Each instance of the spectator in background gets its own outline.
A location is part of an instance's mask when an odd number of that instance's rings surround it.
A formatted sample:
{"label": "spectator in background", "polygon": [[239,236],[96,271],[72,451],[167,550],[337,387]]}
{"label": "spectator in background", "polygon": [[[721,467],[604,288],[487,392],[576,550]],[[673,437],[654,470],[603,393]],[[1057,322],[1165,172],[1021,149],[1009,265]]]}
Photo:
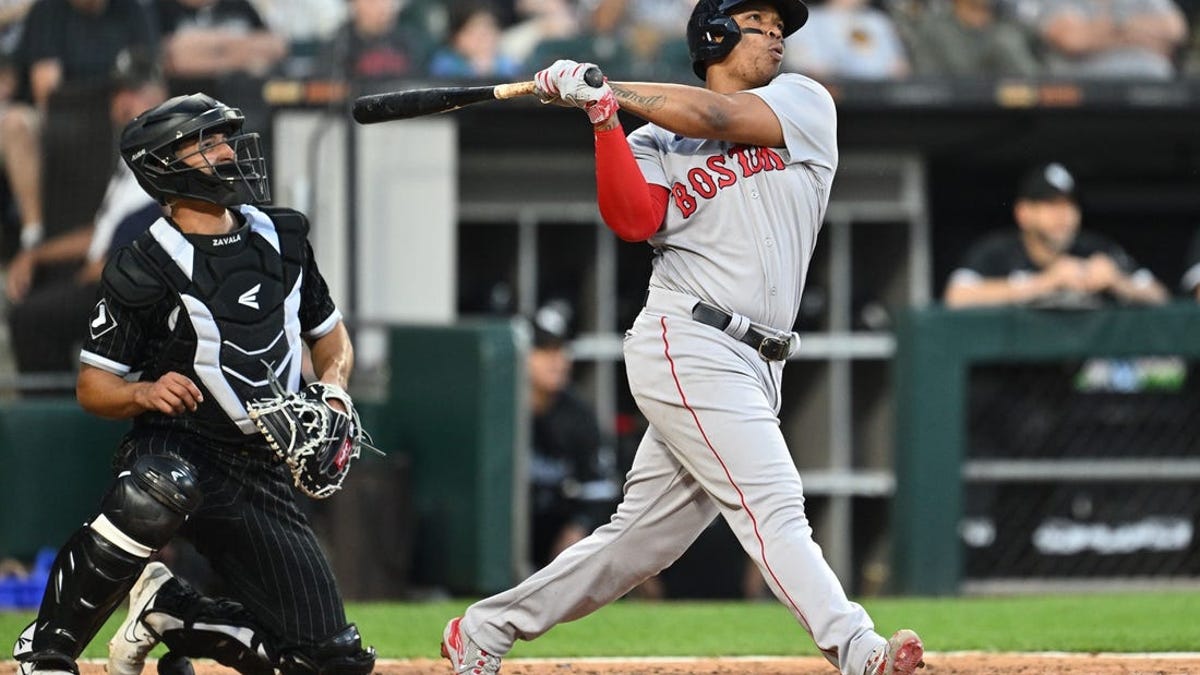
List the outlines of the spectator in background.
{"label": "spectator in background", "polygon": [[452,6],[449,15],[448,36],[445,44],[434,52],[428,69],[432,76],[444,78],[495,78],[510,79],[516,76],[520,68],[519,64],[500,51],[501,30],[494,6],[486,0],[461,0]]}
{"label": "spectator in background", "polygon": [[304,78],[314,75],[318,67],[316,57],[320,45],[327,41],[343,22],[347,12],[347,0],[250,0],[254,7],[269,29],[288,43],[288,53],[276,69],[282,76],[290,78]]}
{"label": "spectator in background", "polygon": [[578,37],[581,32],[577,8],[573,0],[517,0],[513,8],[515,21],[503,29],[500,48],[501,52],[517,63],[527,63],[538,45],[547,41],[563,40]]}
{"label": "spectator in background", "polygon": [[1106,299],[1124,303],[1160,304],[1168,300],[1168,292],[1149,270],[1142,268],[1118,245],[1100,234],[1080,230],[1081,214],[1076,199],[1076,186],[1073,178],[1062,164],[1050,163],[1033,169],[1019,184],[1014,210],[1018,230],[992,234],[974,245],[968,252],[962,265],[951,274],[945,294],[946,305],[953,307],[1010,304],[1030,304],[1055,307],[1097,307]]}
{"label": "spectator in background", "polygon": [[527,360],[530,406],[532,417],[532,447],[530,471],[532,526],[531,539],[533,564],[540,568],[569,546],[585,537],[607,519],[619,495],[619,488],[614,476],[613,460],[605,458],[603,437],[594,410],[571,390],[571,360],[566,346],[569,333],[570,310],[565,302],[551,302],[539,309],[532,320],[533,345]]}
{"label": "spectator in background", "polygon": [[1031,77],[1037,74],[1040,68],[1026,32],[1022,27],[997,16],[998,0],[934,0],[929,3],[913,21],[907,46],[912,58],[914,72],[919,75],[967,77],[974,76],[986,77],[1007,76]]}
{"label": "spectator in background", "polygon": [[323,46],[319,60],[328,69],[330,77],[358,81],[403,78],[422,72],[428,49],[428,41],[414,31],[409,30],[400,20],[402,4],[399,0],[350,0],[347,20],[335,33],[328,43]]}
{"label": "spectator in background", "polygon": [[1187,24],[1190,28],[1190,38],[1187,45],[1179,57],[1181,76],[1189,78],[1195,78],[1200,76],[1200,0],[1178,0],[1179,5],[1185,16]]}
{"label": "spectator in background", "polygon": [[595,36],[615,35],[624,46],[633,74],[638,76],[691,78],[691,63],[686,44],[686,25],[696,4],[696,0],[582,0],[584,22]]}
{"label": "spectator in background", "polygon": [[[0,0],[0,118],[17,97],[20,77],[18,46],[24,26],[24,20],[34,0]],[[0,200],[0,233],[13,236],[14,241],[19,235],[20,219],[5,182],[0,188],[5,193]],[[6,257],[11,254],[11,248],[7,246],[8,242],[4,240],[5,248],[3,252]],[[0,148],[3,140],[0,136]]]}
{"label": "spectator in background", "polygon": [[1171,0],[1016,0],[1017,15],[1032,28],[1042,41],[1044,60],[1050,74],[1079,78],[1144,79],[1168,80],[1174,76],[1176,50],[1186,41],[1188,28],[1183,14]]}
{"label": "spectator in background", "polygon": [[169,96],[186,95],[201,92],[223,99],[239,100],[248,126],[261,129],[262,143],[270,145],[270,111],[263,97],[262,80],[275,69],[288,52],[289,45],[284,37],[271,31],[248,0],[155,0],[163,32],[164,70],[167,80]]}
{"label": "spectator in background", "polygon": [[1187,295],[1200,301],[1200,229],[1198,229],[1192,240],[1186,262],[1187,267],[1182,277],[1181,284],[1181,288]]}
{"label": "spectator in background", "polygon": [[0,154],[21,219],[21,248],[29,248],[41,241],[43,234],[41,128],[49,99],[54,92],[63,86],[100,84],[110,75],[119,54],[133,51],[157,53],[158,36],[149,12],[136,0],[39,0],[30,9],[26,17],[19,51],[28,70],[28,90],[20,97],[24,100],[6,105],[0,120]]}
{"label": "spectator in background", "polygon": [[230,76],[243,75],[260,78],[268,74],[287,53],[288,45],[282,36],[271,32],[253,6],[246,0],[158,0],[157,5],[164,38],[164,66],[173,92],[182,94],[200,91],[212,94],[219,93],[218,85],[221,80]]}
{"label": "spectator in background", "polygon": [[[10,264],[5,291],[11,304],[8,317],[18,371],[24,374],[39,372],[59,373],[73,371],[78,361],[78,348],[83,339],[81,328],[94,307],[101,274],[116,231],[122,227],[143,230],[163,214],[157,202],[145,193],[124,161],[117,161],[103,200],[92,222],[46,240],[17,254]],[[144,61],[117,75],[110,101],[110,116],[115,129],[120,130],[139,113],[166,100],[166,89],[155,68]]]}
{"label": "spectator in background", "polygon": [[17,49],[24,26],[24,22],[30,8],[34,5],[34,0],[0,0],[0,53],[10,58],[14,56]]}
{"label": "spectator in background", "polygon": [[346,17],[348,3],[344,0],[251,0],[252,5],[269,28],[275,33],[284,37],[289,43],[328,39]]}
{"label": "spectator in background", "polygon": [[872,6],[865,0],[827,0],[824,4],[812,6],[806,30],[795,33],[786,40],[783,68],[788,71],[800,72],[820,80],[836,79],[887,80],[907,77],[910,72],[909,62],[897,30],[888,14]]}

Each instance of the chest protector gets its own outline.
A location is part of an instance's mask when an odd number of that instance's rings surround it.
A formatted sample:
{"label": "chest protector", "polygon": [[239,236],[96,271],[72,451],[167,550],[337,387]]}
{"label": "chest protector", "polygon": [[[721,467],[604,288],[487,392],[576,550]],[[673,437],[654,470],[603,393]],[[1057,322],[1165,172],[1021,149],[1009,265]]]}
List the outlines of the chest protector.
{"label": "chest protector", "polygon": [[299,389],[302,350],[299,311],[303,278],[306,223],[298,213],[272,208],[270,216],[253,206],[240,206],[248,225],[233,236],[213,242],[229,248],[200,249],[164,220],[159,220],[134,244],[140,257],[178,298],[179,305],[165,321],[173,335],[168,348],[151,360],[156,364],[145,373],[142,379],[154,379],[171,370],[189,374],[206,395],[203,403],[192,416],[194,423],[216,436],[230,436],[230,423],[246,436],[258,433],[246,414],[245,400],[274,396],[268,382],[275,376],[289,392]]}

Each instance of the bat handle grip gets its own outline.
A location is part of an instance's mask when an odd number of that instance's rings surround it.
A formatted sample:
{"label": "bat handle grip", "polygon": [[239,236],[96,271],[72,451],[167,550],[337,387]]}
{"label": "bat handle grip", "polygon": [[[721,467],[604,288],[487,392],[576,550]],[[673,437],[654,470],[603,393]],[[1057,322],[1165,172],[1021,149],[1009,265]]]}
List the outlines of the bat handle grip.
{"label": "bat handle grip", "polygon": [[595,66],[590,66],[585,72],[583,80],[589,85],[594,88],[600,88],[604,83],[605,79],[601,69]]}

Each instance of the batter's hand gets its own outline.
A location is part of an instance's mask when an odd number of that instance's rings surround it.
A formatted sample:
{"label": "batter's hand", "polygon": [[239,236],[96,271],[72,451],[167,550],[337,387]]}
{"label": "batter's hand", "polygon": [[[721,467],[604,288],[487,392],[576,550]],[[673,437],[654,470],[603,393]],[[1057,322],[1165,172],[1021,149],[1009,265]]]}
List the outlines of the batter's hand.
{"label": "batter's hand", "polygon": [[145,387],[140,388],[135,395],[135,401],[146,410],[153,410],[172,416],[195,410],[203,400],[203,396],[199,389],[191,379],[177,372],[172,371],[165,374],[153,383],[146,383]]}
{"label": "batter's hand", "polygon": [[562,59],[535,74],[535,92],[543,102],[561,102],[566,105],[585,109],[592,124],[596,124],[608,119],[617,111],[618,105],[612,90],[606,82],[599,87],[594,87],[585,82],[584,75],[594,64]]}

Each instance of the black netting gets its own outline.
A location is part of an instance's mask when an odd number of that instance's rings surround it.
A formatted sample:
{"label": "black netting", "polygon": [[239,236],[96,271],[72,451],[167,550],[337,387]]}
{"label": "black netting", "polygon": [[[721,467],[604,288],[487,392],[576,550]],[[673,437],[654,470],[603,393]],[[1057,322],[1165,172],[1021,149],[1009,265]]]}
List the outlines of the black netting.
{"label": "black netting", "polygon": [[1093,577],[1200,576],[1200,543],[1195,535],[1200,516],[1200,482],[1165,483],[1021,482],[973,482],[967,491],[962,533],[968,579],[1014,578],[1082,578]]}
{"label": "black netting", "polygon": [[968,459],[1023,458],[1189,457],[1198,455],[1197,441],[1200,437],[1200,365],[1173,358],[1151,357],[1134,359],[1096,359],[1067,363],[985,365],[972,368],[969,383],[968,422]]}
{"label": "black netting", "polygon": [[1200,367],[1174,358],[1096,359],[1066,364],[985,365],[971,369],[962,531],[967,580],[1021,579],[1036,580],[1150,577],[1200,577],[1200,475],[1190,463],[1200,459]]}

